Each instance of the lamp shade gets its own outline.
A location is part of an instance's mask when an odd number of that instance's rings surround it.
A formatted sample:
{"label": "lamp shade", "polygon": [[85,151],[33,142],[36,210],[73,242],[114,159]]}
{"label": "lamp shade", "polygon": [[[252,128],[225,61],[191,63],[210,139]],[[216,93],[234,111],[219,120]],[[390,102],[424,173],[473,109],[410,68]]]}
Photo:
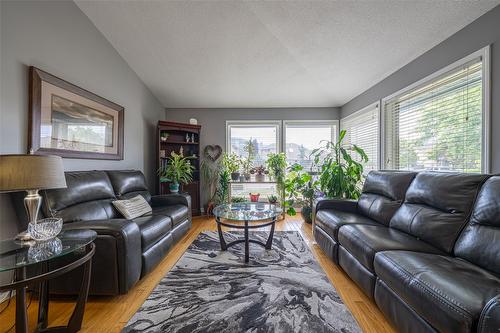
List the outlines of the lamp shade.
{"label": "lamp shade", "polygon": [[62,158],[58,156],[32,155],[0,155],[0,192],[18,191],[25,190],[38,190],[43,189],[66,188],[66,183],[63,165]]}

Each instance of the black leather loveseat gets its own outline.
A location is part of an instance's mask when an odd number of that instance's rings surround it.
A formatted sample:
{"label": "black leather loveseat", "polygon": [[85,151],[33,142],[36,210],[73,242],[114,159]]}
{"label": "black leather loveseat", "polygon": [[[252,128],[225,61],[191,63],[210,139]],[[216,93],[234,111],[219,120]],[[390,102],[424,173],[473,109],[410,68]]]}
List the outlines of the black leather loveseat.
{"label": "black leather loveseat", "polygon": [[[175,194],[152,196],[147,188],[144,176],[140,171],[129,170],[125,171],[87,171],[65,172],[67,188],[63,189],[40,191],[43,198],[42,207],[43,215],[61,217],[64,222],[63,229],[91,229],[97,231],[96,250],[93,258],[90,294],[97,295],[109,295],[124,294],[141,278],[153,269],[164,257],[170,249],[191,227],[191,200],[188,194]],[[151,205],[153,211],[151,215],[139,217],[132,220],[126,220],[114,207],[111,201],[133,197],[141,194]],[[81,272],[75,271],[72,275],[68,274],[50,285],[51,293],[72,294],[77,292],[80,284]],[[24,212],[24,207],[18,207],[19,214]]]}
{"label": "black leather loveseat", "polygon": [[374,171],[367,176],[361,197],[358,201],[346,200],[321,200],[316,203],[313,215],[313,227],[315,239],[319,245],[361,288],[367,295],[374,299],[381,310],[394,324],[400,332],[472,332],[487,333],[500,332],[500,176],[455,173]]}

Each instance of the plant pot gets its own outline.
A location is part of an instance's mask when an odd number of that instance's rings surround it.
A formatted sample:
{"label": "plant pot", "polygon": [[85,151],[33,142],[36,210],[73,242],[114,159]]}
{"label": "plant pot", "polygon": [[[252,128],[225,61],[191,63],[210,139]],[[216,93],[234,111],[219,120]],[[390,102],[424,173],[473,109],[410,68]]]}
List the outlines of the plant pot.
{"label": "plant pot", "polygon": [[240,173],[238,172],[235,172],[231,173],[231,179],[234,181],[238,181],[240,176]]}
{"label": "plant pot", "polygon": [[256,174],[255,177],[256,181],[259,182],[264,182],[265,180],[265,175],[263,174]]}
{"label": "plant pot", "polygon": [[178,193],[179,191],[179,184],[177,183],[170,183],[169,185],[169,189],[171,193]]}
{"label": "plant pot", "polygon": [[245,179],[244,175],[240,175],[239,177],[239,181],[242,182],[246,181],[245,180]]}
{"label": "plant pot", "polygon": [[244,180],[246,181],[250,181],[251,177],[251,174],[249,173],[244,173]]}
{"label": "plant pot", "polygon": [[256,194],[251,193],[249,194],[250,196],[250,201],[253,202],[258,202],[259,200],[260,193],[256,193]]}
{"label": "plant pot", "polygon": [[301,212],[301,214],[305,222],[310,224],[311,222],[312,224],[312,208],[310,207],[304,206],[306,207],[302,207]]}

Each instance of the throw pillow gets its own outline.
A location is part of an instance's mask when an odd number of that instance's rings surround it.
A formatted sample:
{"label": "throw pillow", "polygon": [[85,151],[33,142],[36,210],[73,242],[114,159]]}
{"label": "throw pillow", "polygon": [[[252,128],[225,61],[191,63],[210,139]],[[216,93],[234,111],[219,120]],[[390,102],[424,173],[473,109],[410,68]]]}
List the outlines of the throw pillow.
{"label": "throw pillow", "polygon": [[137,194],[137,196],[127,200],[116,200],[112,202],[116,209],[127,219],[131,219],[145,215],[152,212],[152,208],[144,198],[143,196]]}

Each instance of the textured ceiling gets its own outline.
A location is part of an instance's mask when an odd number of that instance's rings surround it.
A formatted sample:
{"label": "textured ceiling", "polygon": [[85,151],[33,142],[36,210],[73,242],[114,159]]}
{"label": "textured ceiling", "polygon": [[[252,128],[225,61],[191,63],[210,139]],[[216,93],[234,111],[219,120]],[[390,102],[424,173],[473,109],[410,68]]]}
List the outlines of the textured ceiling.
{"label": "textured ceiling", "polygon": [[251,1],[98,1],[76,0],[77,4],[122,56],[162,103],[167,107],[291,107],[312,106],[323,107],[340,106],[448,37],[500,3],[500,0],[466,1],[447,0],[433,1]]}

